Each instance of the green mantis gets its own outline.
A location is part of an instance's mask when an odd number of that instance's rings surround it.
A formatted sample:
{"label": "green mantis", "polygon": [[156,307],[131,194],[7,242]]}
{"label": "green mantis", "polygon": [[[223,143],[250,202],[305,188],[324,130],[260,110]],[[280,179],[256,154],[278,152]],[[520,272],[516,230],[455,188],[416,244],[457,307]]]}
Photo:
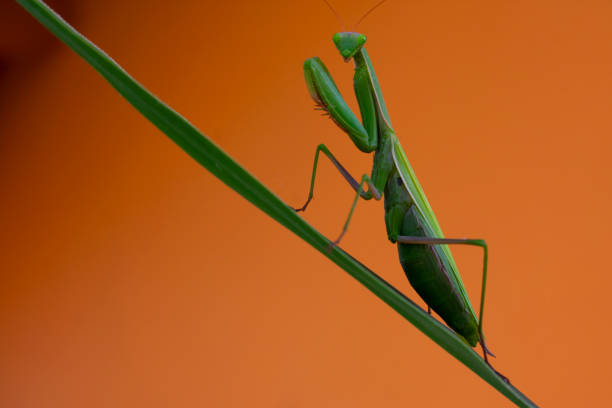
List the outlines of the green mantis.
{"label": "green mantis", "polygon": [[[354,32],[338,32],[332,38],[345,62],[354,61],[354,88],[361,115],[361,122],[346,104],[326,67],[317,56],[304,61],[304,70],[307,87],[318,109],[331,118],[341,130],[347,133],[357,148],[364,153],[374,152],[373,165],[370,175],[364,174],[358,183],[324,145],[319,145],[316,150],[308,199],[304,205],[295,211],[304,211],[312,199],[319,154],[324,153],[357,193],[341,234],[332,244],[338,244],[347,230],[356,205],[360,198],[367,200],[384,198],[385,222],[389,241],[397,245],[400,261],[410,283],[428,306],[430,312],[432,308],[460,338],[472,347],[480,343],[485,361],[489,364],[488,355],[492,355],[486,346],[482,326],[487,273],[488,250],[485,241],[480,239],[449,239],[445,238],[423,190],[408,160],[392,126],[378,80],[364,45],[366,41],[365,35]],[[474,311],[449,248],[447,244],[457,244],[479,246],[484,250],[482,284],[479,317]]]}

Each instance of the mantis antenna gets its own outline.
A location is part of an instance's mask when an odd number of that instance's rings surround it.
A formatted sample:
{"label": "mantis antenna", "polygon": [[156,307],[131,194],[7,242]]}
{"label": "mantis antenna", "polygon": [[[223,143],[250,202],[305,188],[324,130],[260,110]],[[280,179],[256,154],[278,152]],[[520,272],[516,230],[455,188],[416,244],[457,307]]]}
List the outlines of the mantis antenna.
{"label": "mantis antenna", "polygon": [[381,0],[371,8],[359,19],[355,25],[355,28],[372,12],[381,5],[387,1],[385,0]]}
{"label": "mantis antenna", "polygon": [[337,12],[329,2],[328,0],[324,0],[324,1],[336,17],[342,28],[342,31],[345,31],[345,25],[339,14]]}

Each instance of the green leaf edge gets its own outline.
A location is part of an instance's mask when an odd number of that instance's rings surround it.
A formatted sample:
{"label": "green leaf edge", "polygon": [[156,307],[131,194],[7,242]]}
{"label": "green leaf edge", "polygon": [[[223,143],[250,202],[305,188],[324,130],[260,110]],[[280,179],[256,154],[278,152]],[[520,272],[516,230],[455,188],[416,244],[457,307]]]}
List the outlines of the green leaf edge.
{"label": "green leaf edge", "polygon": [[[518,406],[523,407],[537,407],[534,403],[511,384],[505,382],[483,361],[481,357],[450,330],[393,287],[346,252],[336,247],[328,251],[330,241],[308,224],[274,194],[190,123],[143,87],[96,45],[78,32],[42,1],[32,0],[16,0],[19,4],[43,25],[93,67],[132,105],[190,156],[226,184],[260,209],[308,243],[343,269],[431,339]],[[375,354],[375,350],[364,350]]]}

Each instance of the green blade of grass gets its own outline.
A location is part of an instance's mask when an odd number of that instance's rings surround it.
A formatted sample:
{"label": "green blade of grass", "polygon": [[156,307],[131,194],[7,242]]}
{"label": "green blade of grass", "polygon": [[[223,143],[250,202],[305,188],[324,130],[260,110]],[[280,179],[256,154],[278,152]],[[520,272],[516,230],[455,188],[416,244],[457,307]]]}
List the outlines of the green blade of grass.
{"label": "green blade of grass", "polygon": [[[521,408],[537,406],[517,389],[504,381],[468,346],[448,328],[430,316],[418,306],[377,275],[341,249],[336,247],[328,251],[330,241],[313,228],[247,171],[238,164],[209,139],[185,119],[145,89],[105,53],[73,28],[42,1],[30,0],[17,0],[30,14],[98,71],[123,97],[190,156],[235,191],[304,240],[343,269],[440,346]],[[366,349],[362,353],[375,353],[378,351]]]}

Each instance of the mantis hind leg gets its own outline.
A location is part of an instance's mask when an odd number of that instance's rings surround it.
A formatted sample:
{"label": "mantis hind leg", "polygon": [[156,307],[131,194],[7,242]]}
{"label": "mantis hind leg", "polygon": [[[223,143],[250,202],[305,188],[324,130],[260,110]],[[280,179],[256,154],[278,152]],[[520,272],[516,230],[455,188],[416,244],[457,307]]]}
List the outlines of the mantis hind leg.
{"label": "mantis hind leg", "polygon": [[488,355],[494,357],[496,356],[487,348],[483,332],[483,316],[487,277],[488,255],[488,248],[486,242],[481,239],[458,239],[436,238],[413,236],[397,236],[397,242],[404,244],[427,245],[442,245],[455,244],[477,246],[483,248],[484,253],[483,260],[483,270],[480,305],[478,330],[480,338],[480,342],[483,352],[483,358],[486,364],[499,376],[506,382],[510,383],[509,379],[498,371],[494,369],[488,359]]}
{"label": "mantis hind leg", "polygon": [[[488,258],[488,248],[486,242],[481,239],[466,239],[462,238],[458,239],[440,238],[434,238],[418,236],[397,236],[397,242],[403,244],[428,245],[446,245],[453,244],[477,246],[483,248],[484,253],[483,260],[483,269],[480,304],[478,329],[482,342],[484,338],[482,331],[484,304],[486,289]],[[492,355],[484,346],[485,360],[487,354]]]}
{"label": "mantis hind leg", "polygon": [[[397,236],[397,242],[403,244],[428,245],[442,245],[455,244],[477,246],[483,248],[484,253],[483,260],[483,268],[479,316],[478,323],[478,330],[480,338],[480,343],[483,350],[483,356],[486,363],[490,365],[488,358],[489,355],[495,357],[486,346],[483,331],[483,314],[486,289],[488,258],[488,248],[486,242],[481,239],[460,239],[434,238],[418,236]],[[507,381],[507,378],[498,373],[502,377]]]}
{"label": "mantis hind leg", "polygon": [[380,195],[372,183],[368,183],[369,187],[369,191],[364,191],[360,184],[339,162],[324,144],[321,144],[317,146],[315,154],[309,192],[307,200],[303,206],[299,208],[294,208],[295,212],[305,211],[307,207],[313,198],[316,175],[318,164],[319,155],[322,151],[327,156],[332,163],[353,189],[358,193],[358,197],[368,200],[378,195],[378,199]]}

